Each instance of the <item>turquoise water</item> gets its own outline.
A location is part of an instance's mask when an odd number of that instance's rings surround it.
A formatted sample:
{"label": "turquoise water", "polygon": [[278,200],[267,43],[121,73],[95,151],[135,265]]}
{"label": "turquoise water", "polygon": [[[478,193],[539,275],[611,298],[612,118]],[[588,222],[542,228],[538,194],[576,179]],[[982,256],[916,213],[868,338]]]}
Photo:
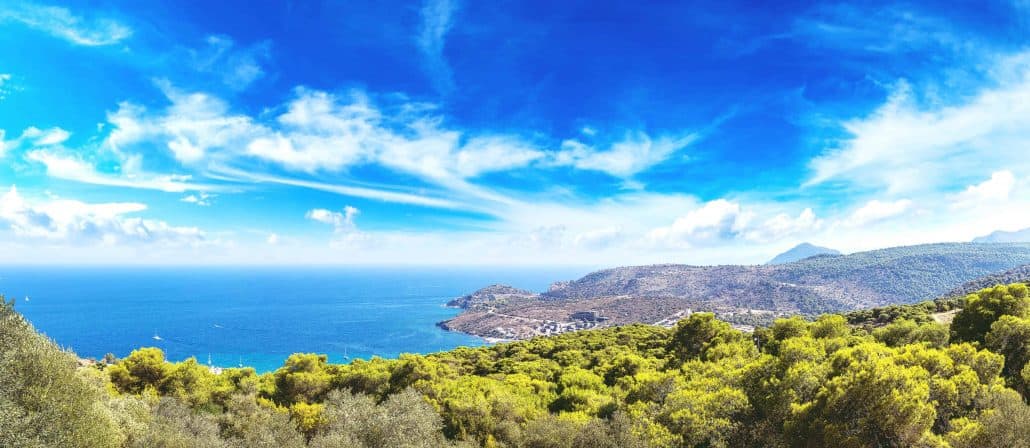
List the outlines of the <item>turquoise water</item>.
{"label": "turquoise water", "polygon": [[553,268],[476,269],[470,268],[284,268],[280,267],[236,268],[220,267],[160,268],[0,267],[0,293],[17,300],[17,307],[40,331],[84,357],[100,357],[109,352],[121,357],[138,347],[153,346],[163,349],[172,361],[194,356],[205,364],[209,356],[215,365],[230,367],[241,363],[263,372],[277,369],[289,354],[297,352],[326,353],[332,363],[354,358],[395,357],[402,353],[428,353],[463,346],[479,346],[485,342],[472,336],[439,330],[434,324],[459,312],[442,306],[449,300],[495,282],[537,291],[544,290],[554,280],[579,278],[587,269]]}

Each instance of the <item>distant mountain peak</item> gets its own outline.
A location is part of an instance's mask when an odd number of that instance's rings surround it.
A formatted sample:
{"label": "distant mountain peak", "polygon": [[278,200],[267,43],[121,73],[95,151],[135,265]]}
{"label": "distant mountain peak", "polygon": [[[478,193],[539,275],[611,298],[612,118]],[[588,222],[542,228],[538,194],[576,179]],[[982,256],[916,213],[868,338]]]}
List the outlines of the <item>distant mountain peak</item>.
{"label": "distant mountain peak", "polygon": [[839,251],[832,249],[811,244],[804,242],[778,255],[767,263],[771,265],[788,263],[819,255],[842,255]]}
{"label": "distant mountain peak", "polygon": [[1030,242],[1030,228],[1012,231],[995,231],[988,235],[979,237],[973,239],[972,242],[977,243],[1003,243],[1026,242]]}

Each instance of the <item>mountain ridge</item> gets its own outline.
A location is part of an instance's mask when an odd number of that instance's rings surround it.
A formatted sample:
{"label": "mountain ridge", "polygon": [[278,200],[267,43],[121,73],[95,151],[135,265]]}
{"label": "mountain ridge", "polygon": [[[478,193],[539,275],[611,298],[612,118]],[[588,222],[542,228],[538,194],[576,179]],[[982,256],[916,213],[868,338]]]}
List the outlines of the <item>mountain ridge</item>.
{"label": "mountain ridge", "polygon": [[996,231],[984,236],[978,237],[973,239],[972,242],[977,243],[1003,243],[1026,242],[1030,242],[1030,228],[1011,231]]}

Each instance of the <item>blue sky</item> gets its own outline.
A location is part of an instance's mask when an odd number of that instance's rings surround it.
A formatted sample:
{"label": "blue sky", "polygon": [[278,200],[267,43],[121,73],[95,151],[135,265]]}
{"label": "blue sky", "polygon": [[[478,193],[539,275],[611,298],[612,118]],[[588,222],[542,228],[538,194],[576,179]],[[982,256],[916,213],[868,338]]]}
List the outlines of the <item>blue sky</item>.
{"label": "blue sky", "polygon": [[847,251],[938,241],[963,241],[994,231],[1030,227],[1030,39],[1030,5],[1023,1],[958,4],[920,3],[778,3],[776,8],[743,2],[475,2],[447,0],[416,2],[14,2],[0,5],[0,259],[9,263],[199,263],[506,264],[759,263],[803,240]]}

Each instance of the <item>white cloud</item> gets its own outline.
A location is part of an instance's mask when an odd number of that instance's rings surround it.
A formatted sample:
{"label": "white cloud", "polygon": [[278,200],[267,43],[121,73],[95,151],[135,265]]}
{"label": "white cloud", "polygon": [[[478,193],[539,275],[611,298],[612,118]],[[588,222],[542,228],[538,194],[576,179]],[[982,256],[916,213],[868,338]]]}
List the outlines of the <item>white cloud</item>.
{"label": "white cloud", "polygon": [[899,216],[909,211],[914,203],[908,199],[898,199],[900,200],[884,202],[879,200],[870,200],[861,207],[854,211],[845,222],[846,225],[854,227],[870,224]]}
{"label": "white cloud", "polygon": [[806,208],[795,217],[785,213],[779,213],[764,219],[759,219],[758,208],[745,209],[739,203],[723,199],[708,202],[678,218],[670,225],[653,229],[648,234],[647,238],[654,245],[675,248],[707,246],[730,243],[736,240],[757,243],[773,242],[804,233],[813,233],[823,228],[823,221],[817,218],[812,208]]}
{"label": "white cloud", "polygon": [[381,114],[370,105],[364,96],[355,94],[350,103],[340,105],[335,96],[323,92],[300,90],[297,98],[291,101],[286,112],[277,118],[284,130],[271,135],[257,138],[251,141],[246,148],[249,155],[281,164],[290,169],[312,172],[320,170],[339,170],[367,158],[387,136],[378,126]]}
{"label": "white cloud", "polygon": [[266,243],[270,245],[276,245],[279,243],[280,239],[279,235],[275,233],[270,233],[266,239]]}
{"label": "white cloud", "polygon": [[954,196],[953,201],[953,205],[957,207],[966,207],[979,205],[987,201],[1002,201],[1007,200],[1014,189],[1016,184],[1016,180],[1014,175],[1011,171],[1005,170],[992,173],[990,179],[986,180],[981,183],[969,186],[962,192]]}
{"label": "white cloud", "polygon": [[35,146],[48,146],[60,144],[66,141],[70,136],[70,132],[57,127],[43,130],[33,127],[29,127],[23,132],[20,139],[29,141]]}
{"label": "white cloud", "polygon": [[26,2],[16,2],[0,9],[0,21],[15,21],[78,45],[89,46],[101,46],[114,44],[132,36],[132,29],[117,21],[106,18],[96,18],[88,19],[74,14],[64,7],[38,5]]}
{"label": "white cloud", "polygon": [[210,199],[214,196],[204,192],[200,192],[196,194],[190,194],[180,199],[180,201],[193,204],[200,206],[207,206],[211,205]]}
{"label": "white cloud", "polygon": [[362,94],[354,92],[347,102],[325,92],[300,90],[297,98],[289,103],[287,111],[276,119],[283,129],[271,135],[253,140],[246,148],[249,155],[281,164],[288,168],[309,172],[324,171],[338,171],[357,164],[376,163],[453,187],[461,185],[461,179],[474,177],[487,172],[501,171],[523,166],[543,157],[543,153],[512,136],[492,136],[472,137],[462,144],[460,132],[441,128],[439,119],[420,115],[387,117]]}
{"label": "white cloud", "polygon": [[125,102],[120,104],[118,110],[108,115],[108,121],[113,127],[105,142],[108,147],[121,153],[132,145],[150,140],[162,140],[175,158],[186,165],[203,161],[211,150],[233,148],[263,132],[263,128],[255,125],[249,116],[229,114],[229,107],[224,101],[203,93],[183,93],[164,80],[157,82],[172,103],[161,115],[148,115],[143,107]]}
{"label": "white cloud", "polygon": [[67,141],[71,134],[67,131],[59,127],[54,127],[46,129],[41,129],[33,126],[25,129],[18,137],[13,140],[4,142],[4,133],[0,130],[0,149],[9,149],[18,148],[23,146],[32,147],[41,147],[58,145]]}
{"label": "white cloud", "polygon": [[809,163],[813,173],[806,185],[814,185],[832,181],[842,181],[865,187],[882,187],[895,194],[920,191],[934,192],[956,180],[980,173],[994,172],[1004,168],[1019,172],[1030,169],[1030,160],[1024,156],[1030,144],[1030,53],[1005,58],[995,63],[993,86],[982,89],[958,104],[945,105],[935,102],[920,105],[911,85],[900,81],[884,105],[868,116],[843,122],[842,127],[850,135],[838,147],[830,149]]}
{"label": "white cloud", "polygon": [[285,111],[275,119],[276,127],[259,124],[248,116],[232,114],[224,102],[205,93],[181,93],[166,83],[160,83],[172,104],[159,114],[149,114],[142,107],[124,103],[107,118],[114,128],[107,140],[108,146],[120,150],[149,139],[164,143],[176,158],[184,163],[193,164],[214,158],[226,163],[245,156],[276,163],[291,170],[309,173],[338,172],[361,164],[378,164],[469,194],[478,194],[466,181],[486,173],[516,169],[537,162],[552,166],[569,166],[581,169],[603,171],[619,177],[629,177],[665,160],[697,138],[695,134],[678,137],[665,136],[655,139],[642,132],[631,133],[602,151],[574,140],[565,141],[562,150],[549,154],[517,136],[501,134],[470,135],[444,126],[442,118],[430,114],[432,107],[410,103],[397,105],[386,112],[372,103],[368,96],[358,90],[343,98],[324,92],[298,88],[296,97],[285,104]]}
{"label": "white cloud", "polygon": [[706,203],[699,208],[692,210],[685,215],[675,220],[670,226],[657,228],[650,232],[649,238],[657,244],[684,247],[714,243],[731,238],[745,230],[754,215],[742,212],[740,204],[723,199],[718,199]]}
{"label": "white cloud", "polygon": [[804,233],[810,233],[820,230],[823,226],[823,221],[817,217],[811,208],[805,208],[796,218],[784,213],[780,213],[764,221],[760,225],[752,226],[743,233],[744,238],[751,241],[762,242],[776,241],[788,237]]}
{"label": "white cloud", "polygon": [[155,174],[136,169],[125,170],[125,166],[131,168],[133,164],[124,165],[121,174],[115,174],[100,172],[91,164],[74,157],[61,155],[45,150],[35,150],[26,154],[25,159],[43,164],[47,171],[47,175],[54,178],[98,185],[144,189],[150,189],[168,192],[180,193],[190,190],[212,190],[217,188],[210,185],[190,182],[191,177],[187,175],[173,175]]}
{"label": "white cloud", "polygon": [[356,229],[354,221],[355,216],[360,213],[357,208],[350,206],[345,206],[343,213],[332,211],[325,209],[313,209],[308,211],[305,216],[308,219],[323,223],[332,225],[336,231],[351,231]]}
{"label": "white cloud", "polygon": [[455,172],[462,177],[474,177],[483,173],[501,171],[526,166],[531,162],[540,159],[545,156],[542,152],[515,138],[503,136],[492,136],[490,137],[476,137],[471,139],[456,152],[452,158]]}
{"label": "white cloud", "polygon": [[[446,126],[443,116],[434,115],[434,105],[410,102],[395,96],[382,98],[384,104],[378,105],[366,94],[357,90],[343,96],[298,87],[295,97],[276,109],[283,112],[269,120],[232,112],[226,102],[207,94],[182,92],[165,81],[157,81],[171,103],[165,109],[152,111],[125,101],[107,117],[110,131],[102,146],[122,160],[122,172],[140,171],[143,153],[136,147],[163,146],[176,161],[203,175],[226,182],[269,182],[322,190],[385,201],[484,212],[497,216],[497,211],[519,201],[488,187],[476,185],[474,181],[484,174],[509,171],[536,165],[605,171],[642,190],[645,185],[627,178],[662,162],[698,137],[694,134],[677,137],[665,136],[653,139],[643,132],[628,132],[625,138],[600,150],[571,140],[559,151],[542,149],[519,135],[493,133],[473,134]],[[407,181],[381,187],[348,178],[354,167],[377,165],[398,173],[414,176],[429,185],[423,186]],[[269,174],[268,163],[285,168],[293,174]],[[95,177],[77,176],[84,181]]]}
{"label": "white cloud", "polygon": [[557,166],[572,166],[579,169],[601,171],[617,177],[628,178],[646,170],[666,160],[676,152],[689,145],[697,139],[696,133],[678,137],[666,136],[654,139],[643,133],[628,134],[622,141],[615,142],[608,149],[600,150],[576,140],[565,140],[560,151],[555,154],[551,163]]}
{"label": "white cloud", "polygon": [[423,56],[425,67],[437,91],[443,94],[450,93],[454,87],[451,71],[443,54],[446,41],[445,37],[453,25],[453,16],[458,7],[457,0],[425,0],[421,10],[421,17],[422,21],[419,34],[416,39],[416,43]]}
{"label": "white cloud", "polygon": [[31,203],[21,196],[13,185],[9,191],[0,197],[0,227],[21,238],[45,240],[49,242],[73,244],[130,244],[137,243],[196,246],[206,242],[204,233],[196,227],[175,227],[161,221],[125,216],[146,210],[146,205],[139,203],[104,203],[94,204],[65,199],[52,199],[45,202]]}
{"label": "white cloud", "polygon": [[333,238],[330,242],[330,247],[352,249],[360,247],[368,247],[373,241],[372,235],[359,230],[354,220],[360,212],[357,208],[350,206],[345,206],[342,213],[323,209],[313,209],[308,211],[305,216],[308,219],[333,226]]}

